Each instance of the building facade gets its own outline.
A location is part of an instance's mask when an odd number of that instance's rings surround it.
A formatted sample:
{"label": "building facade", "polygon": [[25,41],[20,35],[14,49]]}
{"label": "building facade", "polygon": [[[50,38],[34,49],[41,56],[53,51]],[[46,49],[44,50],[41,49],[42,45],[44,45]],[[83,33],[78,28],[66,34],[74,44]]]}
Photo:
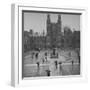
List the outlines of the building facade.
{"label": "building facade", "polygon": [[64,27],[63,32],[62,31],[62,24],[61,15],[58,15],[58,18],[56,24],[55,22],[51,22],[51,19],[49,14],[48,13],[46,23],[46,27],[47,33],[44,32],[44,30],[41,34],[37,32],[33,32],[32,28],[30,31],[24,31],[24,51],[35,50],[39,48],[41,49],[45,49],[60,48],[65,48],[63,49],[68,48],[80,48],[80,31],[76,31],[72,32],[72,30],[68,27]]}
{"label": "building facade", "polygon": [[62,24],[61,19],[61,15],[58,15],[58,19],[56,23],[52,22],[51,21],[49,13],[47,16],[47,23],[46,21],[47,27],[47,47],[54,48],[56,48],[57,46],[57,48],[61,46],[61,39],[62,35],[61,28],[61,22]]}

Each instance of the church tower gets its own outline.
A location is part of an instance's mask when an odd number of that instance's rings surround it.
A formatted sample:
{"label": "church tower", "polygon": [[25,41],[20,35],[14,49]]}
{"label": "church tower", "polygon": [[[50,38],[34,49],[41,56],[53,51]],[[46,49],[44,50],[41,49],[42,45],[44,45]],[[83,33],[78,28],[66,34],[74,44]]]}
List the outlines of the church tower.
{"label": "church tower", "polygon": [[50,31],[51,25],[50,15],[48,13],[47,18],[47,24],[46,22],[47,28],[47,35],[51,36],[50,35]]}
{"label": "church tower", "polygon": [[47,38],[46,39],[47,43],[47,47],[50,47],[51,43],[51,36],[50,38],[51,34],[51,24],[50,15],[48,13],[47,18],[46,26],[47,28]]}
{"label": "church tower", "polygon": [[57,46],[60,47],[61,47],[61,43],[62,35],[62,29],[61,25],[62,27],[61,16],[59,13],[57,23],[57,33],[58,31],[57,36]]}
{"label": "church tower", "polygon": [[59,13],[58,18],[58,22],[60,25],[61,21],[61,15]]}
{"label": "church tower", "polygon": [[62,24],[61,19],[61,15],[59,13],[57,22],[59,31],[61,34],[61,27],[62,29],[61,25],[62,27],[61,22]]}
{"label": "church tower", "polygon": [[50,15],[48,13],[47,18],[47,24],[50,24],[51,20],[50,22]]}
{"label": "church tower", "polygon": [[47,23],[46,21],[47,29],[47,46],[53,48],[62,46],[61,45],[61,15],[58,15],[58,18],[57,23],[53,22],[51,22],[49,13],[47,16]]}

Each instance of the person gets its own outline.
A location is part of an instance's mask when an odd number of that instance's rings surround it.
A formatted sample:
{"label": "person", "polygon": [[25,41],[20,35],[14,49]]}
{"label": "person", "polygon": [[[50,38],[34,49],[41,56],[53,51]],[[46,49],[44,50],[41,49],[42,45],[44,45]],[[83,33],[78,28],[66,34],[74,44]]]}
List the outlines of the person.
{"label": "person", "polygon": [[52,72],[50,70],[46,70],[47,74],[47,76],[50,76],[50,72]]}
{"label": "person", "polygon": [[79,66],[80,64],[80,55],[78,56],[79,60],[78,63],[79,61]]}
{"label": "person", "polygon": [[78,62],[80,65],[80,53],[79,52],[77,53],[78,57]]}
{"label": "person", "polygon": [[37,64],[38,70],[40,66],[40,63],[38,61]]}
{"label": "person", "polygon": [[36,58],[37,60],[38,58],[38,54],[37,52],[35,56]]}
{"label": "person", "polygon": [[47,52],[45,52],[45,56],[47,56]]}
{"label": "person", "polygon": [[45,59],[47,63],[47,52],[45,52]]}
{"label": "person", "polygon": [[62,62],[59,62],[59,67],[61,73],[62,71]]}
{"label": "person", "polygon": [[78,59],[78,62],[80,66],[80,49],[77,49],[76,51]]}
{"label": "person", "polygon": [[72,74],[73,72],[73,67],[74,61],[72,60],[71,64],[72,62]]}
{"label": "person", "polygon": [[72,67],[74,63],[74,62],[72,59]]}
{"label": "person", "polygon": [[57,70],[57,68],[58,62],[56,61],[55,60],[55,66]]}

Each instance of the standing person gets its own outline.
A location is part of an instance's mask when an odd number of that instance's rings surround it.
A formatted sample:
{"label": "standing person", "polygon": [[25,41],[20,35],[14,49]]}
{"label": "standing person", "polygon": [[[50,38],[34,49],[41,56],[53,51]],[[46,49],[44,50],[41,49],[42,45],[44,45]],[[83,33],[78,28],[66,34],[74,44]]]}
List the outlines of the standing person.
{"label": "standing person", "polygon": [[56,61],[55,60],[55,66],[57,70],[57,68],[58,62]]}
{"label": "standing person", "polygon": [[45,52],[45,59],[47,63],[47,52]]}
{"label": "standing person", "polygon": [[62,62],[59,62],[59,69],[62,74]]}
{"label": "standing person", "polygon": [[78,62],[80,66],[80,52],[79,51],[77,52],[78,58]]}
{"label": "standing person", "polygon": [[45,56],[47,56],[47,52],[45,52]]}
{"label": "standing person", "polygon": [[50,76],[50,72],[52,72],[50,70],[46,70],[47,74],[47,76]]}
{"label": "standing person", "polygon": [[40,63],[39,62],[35,63],[37,64],[37,74],[40,75]]}
{"label": "standing person", "polygon": [[35,56],[36,58],[37,60],[38,58],[38,54],[37,52]]}
{"label": "standing person", "polygon": [[36,63],[37,65],[38,70],[40,67],[40,63],[39,62]]}
{"label": "standing person", "polygon": [[79,61],[79,66],[80,64],[80,55],[78,56],[79,60],[78,63]]}
{"label": "standing person", "polygon": [[80,66],[80,49],[76,49],[77,56],[78,58],[78,62]]}
{"label": "standing person", "polygon": [[73,69],[74,61],[72,60],[71,64],[72,62],[72,72],[73,74]]}
{"label": "standing person", "polygon": [[71,63],[72,63],[72,67],[74,63],[73,59]]}

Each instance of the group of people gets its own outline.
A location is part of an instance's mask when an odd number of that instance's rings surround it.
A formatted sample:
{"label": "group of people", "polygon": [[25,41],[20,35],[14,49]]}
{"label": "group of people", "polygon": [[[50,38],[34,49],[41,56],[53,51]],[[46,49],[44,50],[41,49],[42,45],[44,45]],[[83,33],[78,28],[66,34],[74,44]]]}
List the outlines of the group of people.
{"label": "group of people", "polygon": [[62,63],[62,62],[57,63],[59,62],[57,61],[53,62],[55,63],[56,70],[58,67],[58,63],[60,67],[60,71],[62,66],[61,67]]}
{"label": "group of people", "polygon": [[[40,68],[40,63],[42,60],[42,63],[44,63],[48,61],[47,59],[48,55],[48,53],[46,52],[44,52],[44,55],[41,60],[38,60],[39,58],[40,52],[41,54],[40,50],[36,52],[33,52],[32,55],[32,59],[35,58],[36,60],[37,69],[39,70]],[[63,62],[59,61],[59,63],[56,59],[56,61],[54,61],[55,68],[58,69],[58,67],[61,73],[62,71],[62,66]],[[51,71],[48,69],[47,71],[46,69],[47,76],[50,76]],[[53,49],[53,55],[57,54],[56,53],[55,49],[54,51]],[[71,62],[73,68],[74,63],[73,59]],[[71,57],[71,52],[70,53],[69,51],[68,56]],[[79,64],[80,62],[80,57],[79,59]],[[58,66],[59,64],[59,68]],[[78,56],[79,58],[79,55]]]}
{"label": "group of people", "polygon": [[41,66],[40,65],[41,60],[42,62],[43,63],[47,62],[47,52],[44,53],[44,55],[40,60],[39,56],[40,58],[40,52],[41,54],[40,50],[36,52],[32,52],[31,56],[33,60],[34,58],[36,61],[37,67]]}
{"label": "group of people", "polygon": [[32,59],[35,57],[37,60],[38,58],[39,53],[37,52],[38,53],[32,52]]}
{"label": "group of people", "polygon": [[[40,60],[38,60],[39,58],[40,52],[41,54],[40,50],[36,52],[32,52],[32,59],[36,58],[34,59],[36,59],[36,63],[38,71],[40,70]],[[45,52],[43,57],[42,58],[42,63],[44,63],[48,61],[47,58],[48,54],[49,53]],[[59,62],[59,63],[56,61],[54,62],[56,69],[58,68],[58,64],[59,64],[59,67],[61,71],[62,65],[61,67],[62,62]],[[50,76],[51,71],[48,69],[49,70],[45,70],[47,74],[47,76]]]}

